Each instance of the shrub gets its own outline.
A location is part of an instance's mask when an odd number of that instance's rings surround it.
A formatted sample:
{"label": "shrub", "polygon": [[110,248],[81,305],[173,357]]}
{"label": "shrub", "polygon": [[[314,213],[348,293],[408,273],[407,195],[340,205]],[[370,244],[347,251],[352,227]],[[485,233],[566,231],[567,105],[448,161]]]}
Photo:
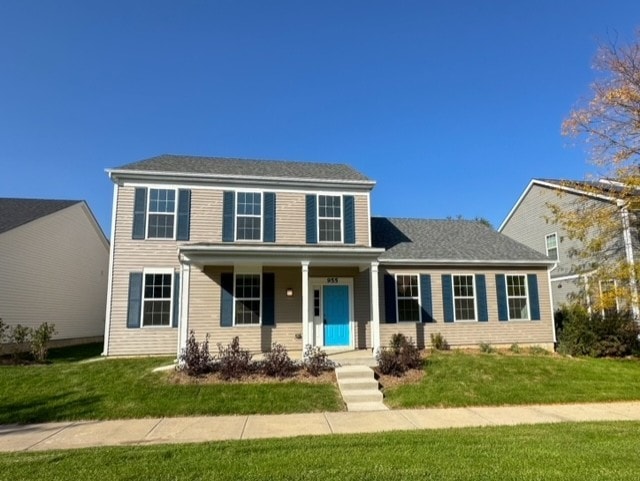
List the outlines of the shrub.
{"label": "shrub", "polygon": [[11,355],[13,362],[18,362],[22,357],[24,345],[29,343],[30,345],[32,333],[31,329],[20,324],[17,324],[9,330],[8,342],[12,344]]}
{"label": "shrub", "polygon": [[195,332],[191,330],[185,349],[183,349],[179,357],[179,369],[184,371],[190,376],[199,376],[213,371],[213,360],[209,350],[209,334],[207,333],[204,341],[200,344],[196,341]]}
{"label": "shrub", "polygon": [[278,343],[273,343],[270,351],[265,354],[263,363],[262,364],[262,371],[268,376],[281,378],[290,377],[296,371],[296,363],[289,357],[287,349],[282,345]]}
{"label": "shrub", "polygon": [[408,340],[404,334],[398,333],[393,335],[388,348],[379,350],[376,356],[378,364],[378,369],[382,374],[400,376],[410,369],[416,369],[422,367],[422,360],[419,351],[410,337]]}
{"label": "shrub", "polygon": [[480,352],[489,354],[495,352],[495,349],[492,347],[490,343],[482,342],[479,345]]}
{"label": "shrub", "polygon": [[251,372],[252,363],[251,362],[252,356],[248,350],[240,348],[239,337],[235,336],[230,344],[225,347],[218,343],[218,349],[219,353],[217,359],[219,371],[222,378],[226,380],[233,379],[239,379]]}
{"label": "shrub", "polygon": [[336,367],[336,363],[329,359],[327,353],[317,346],[306,345],[303,355],[303,366],[308,373],[313,376],[319,376],[322,372],[331,370]]}
{"label": "shrub", "polygon": [[517,343],[513,343],[509,348],[512,353],[518,354],[522,351],[520,347]]}
{"label": "shrub", "polygon": [[629,311],[615,314],[610,314],[603,318],[599,313],[589,314],[586,309],[580,306],[569,306],[564,308],[555,316],[563,319],[563,325],[559,338],[558,351],[564,354],[597,357],[622,357],[637,353],[640,348],[638,337],[640,333],[640,328]]}
{"label": "shrub", "polygon": [[4,344],[6,342],[5,338],[7,337],[8,327],[8,325],[4,322],[2,318],[0,318],[0,345]]}
{"label": "shrub", "polygon": [[44,322],[34,329],[30,329],[29,336],[30,350],[36,362],[43,363],[45,362],[48,354],[48,349],[49,343],[53,335],[57,333],[55,329],[55,324],[51,324]]}
{"label": "shrub", "polygon": [[430,336],[432,348],[436,350],[441,351],[449,350],[450,348],[449,344],[441,333],[431,333]]}
{"label": "shrub", "polygon": [[540,346],[535,345],[530,347],[529,348],[529,353],[532,355],[548,355],[549,351]]}

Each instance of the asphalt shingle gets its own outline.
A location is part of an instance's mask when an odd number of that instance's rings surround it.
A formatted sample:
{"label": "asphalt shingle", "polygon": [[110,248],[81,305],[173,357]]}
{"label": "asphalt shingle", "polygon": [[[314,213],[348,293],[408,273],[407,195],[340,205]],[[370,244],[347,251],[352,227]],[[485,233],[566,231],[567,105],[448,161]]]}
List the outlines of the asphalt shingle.
{"label": "asphalt shingle", "polygon": [[0,198],[0,234],[25,224],[63,209],[80,202],[76,200],[27,199],[15,198]]}

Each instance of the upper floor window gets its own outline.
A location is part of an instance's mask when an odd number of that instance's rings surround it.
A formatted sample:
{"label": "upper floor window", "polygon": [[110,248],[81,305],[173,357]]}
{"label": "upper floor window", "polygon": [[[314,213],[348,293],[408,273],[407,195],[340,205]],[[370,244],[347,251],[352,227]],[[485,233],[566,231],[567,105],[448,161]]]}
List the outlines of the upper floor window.
{"label": "upper floor window", "polygon": [[453,294],[455,318],[456,321],[465,320],[475,320],[476,318],[475,312],[474,275],[453,275]]}
{"label": "upper floor window", "polygon": [[320,242],[342,242],[342,211],[341,204],[342,196],[318,195],[318,229]]}
{"label": "upper floor window", "polygon": [[171,189],[149,189],[149,202],[147,214],[147,238],[166,238],[173,239],[176,213],[176,191]]}
{"label": "upper floor window", "polygon": [[529,316],[526,275],[506,275],[507,299],[509,315],[509,319],[520,320],[525,320],[529,319]]}
{"label": "upper floor window", "polygon": [[418,275],[396,275],[397,297],[397,310],[399,322],[420,322],[420,304]]}
{"label": "upper floor window", "polygon": [[144,273],[142,321],[142,326],[171,326],[171,313],[172,285],[173,273],[153,272],[155,273]]}
{"label": "upper floor window", "polygon": [[260,274],[237,274],[235,277],[235,325],[256,325],[260,324],[260,311],[261,293]]}
{"label": "upper floor window", "polygon": [[557,233],[553,233],[545,236],[545,240],[546,250],[547,256],[554,260],[558,260],[558,248]]}
{"label": "upper floor window", "polygon": [[236,240],[262,240],[262,194],[258,192],[237,192],[237,198],[236,221]]}

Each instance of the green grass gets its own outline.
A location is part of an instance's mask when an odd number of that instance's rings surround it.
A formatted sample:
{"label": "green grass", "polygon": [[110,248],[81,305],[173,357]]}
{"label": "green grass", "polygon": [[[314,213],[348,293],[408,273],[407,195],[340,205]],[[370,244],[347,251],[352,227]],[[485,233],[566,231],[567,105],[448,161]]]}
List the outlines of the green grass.
{"label": "green grass", "polygon": [[626,359],[622,360],[606,359],[571,358],[546,355],[535,356],[527,355],[483,354],[454,351],[446,353],[435,352],[428,357],[425,366],[425,375],[421,382],[385,389],[385,401],[389,406],[406,408],[417,407],[451,407],[485,405],[504,405],[635,400],[640,399],[640,359]]}
{"label": "green grass", "polygon": [[183,445],[132,446],[113,448],[95,448],[72,451],[37,452],[14,454],[0,454],[0,480],[25,479],[91,481],[130,480],[317,480],[330,481],[371,480],[493,480],[510,481],[547,480],[576,481],[594,480],[637,481],[640,467],[638,456],[640,449],[640,423],[636,422],[614,423],[583,423],[459,429],[246,441]]}
{"label": "green grass", "polygon": [[198,384],[180,385],[167,382],[167,373],[152,373],[153,368],[170,364],[171,358],[112,359],[86,363],[79,362],[98,353],[102,350],[95,346],[59,349],[52,351],[50,365],[0,366],[0,424],[89,419],[114,419],[194,415],[250,414],[265,413],[285,413],[342,410],[342,402],[337,388],[331,384],[284,383],[252,384],[233,383],[225,384]]}

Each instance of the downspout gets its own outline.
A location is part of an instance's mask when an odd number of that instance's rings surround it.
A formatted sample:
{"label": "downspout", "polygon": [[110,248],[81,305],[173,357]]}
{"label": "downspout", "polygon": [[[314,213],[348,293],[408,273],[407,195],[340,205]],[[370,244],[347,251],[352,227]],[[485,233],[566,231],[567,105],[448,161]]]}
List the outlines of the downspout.
{"label": "downspout", "polygon": [[[119,191],[118,185],[115,181],[114,186],[112,206],[112,220],[111,225],[109,257],[108,278],[107,294],[105,316],[105,325],[102,356],[108,356],[109,352],[110,329],[111,325],[112,287],[113,280],[114,260],[115,236],[117,209],[117,203]],[[109,176],[112,181],[111,172]]]}

